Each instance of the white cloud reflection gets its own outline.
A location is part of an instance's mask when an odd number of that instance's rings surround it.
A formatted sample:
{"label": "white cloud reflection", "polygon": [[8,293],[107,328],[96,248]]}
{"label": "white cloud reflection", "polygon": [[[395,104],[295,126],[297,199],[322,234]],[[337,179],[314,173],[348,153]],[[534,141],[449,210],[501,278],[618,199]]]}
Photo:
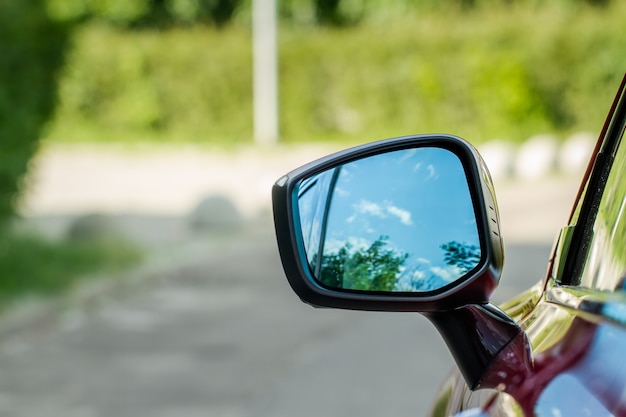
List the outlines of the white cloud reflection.
{"label": "white cloud reflection", "polygon": [[411,225],[412,223],[411,217],[411,213],[407,210],[402,209],[398,207],[392,205],[388,205],[387,208],[388,213],[392,215],[392,216],[396,216],[401,222],[402,224],[407,225]]}
{"label": "white cloud reflection", "polygon": [[351,215],[346,221],[351,222],[355,220],[358,214],[363,214],[384,219],[391,217],[395,217],[404,225],[413,225],[411,213],[407,210],[401,208],[388,201],[384,201],[382,204],[376,203],[366,200],[361,200],[359,203],[354,205],[355,214]]}
{"label": "white cloud reflection", "polygon": [[435,165],[430,164],[427,168],[428,172],[428,176],[427,176],[426,180],[436,179],[438,178],[438,174],[434,166]]}
{"label": "white cloud reflection", "polygon": [[[424,177],[424,181],[427,181],[440,178],[439,177],[439,175],[434,165],[432,164],[428,164],[425,168],[427,172],[425,173]],[[416,164],[415,165],[413,169],[414,172],[418,172],[422,169],[423,165],[421,162]]]}
{"label": "white cloud reflection", "polygon": [[464,271],[460,268],[456,266],[439,267],[434,266],[430,270],[433,274],[437,276],[443,280],[447,282],[451,282],[457,279],[463,275]]}

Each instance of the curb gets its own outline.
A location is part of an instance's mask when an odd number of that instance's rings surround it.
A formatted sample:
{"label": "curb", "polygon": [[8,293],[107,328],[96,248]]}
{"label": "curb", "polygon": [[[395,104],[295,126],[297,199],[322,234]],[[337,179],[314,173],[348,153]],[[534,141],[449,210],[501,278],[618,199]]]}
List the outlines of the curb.
{"label": "curb", "polygon": [[477,146],[487,165],[494,179],[501,179],[514,178],[524,181],[536,181],[555,173],[562,173],[568,175],[576,175],[583,171],[590,157],[596,142],[596,135],[588,132],[580,132],[572,135],[561,143],[554,135],[542,134],[533,136],[518,146],[502,140],[495,140]]}

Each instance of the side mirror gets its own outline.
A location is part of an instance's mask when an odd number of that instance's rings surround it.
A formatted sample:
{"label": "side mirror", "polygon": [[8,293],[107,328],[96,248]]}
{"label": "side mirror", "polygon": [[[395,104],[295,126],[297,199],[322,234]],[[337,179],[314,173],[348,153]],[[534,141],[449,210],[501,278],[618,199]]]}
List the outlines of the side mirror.
{"label": "side mirror", "polygon": [[503,244],[500,235],[498,214],[490,176],[478,152],[463,139],[446,135],[424,135],[391,139],[364,145],[331,155],[293,171],[279,179],[273,187],[274,218],[280,255],[290,285],[303,301],[315,306],[364,310],[432,312],[446,311],[466,305],[487,303],[499,280],[503,263]]}

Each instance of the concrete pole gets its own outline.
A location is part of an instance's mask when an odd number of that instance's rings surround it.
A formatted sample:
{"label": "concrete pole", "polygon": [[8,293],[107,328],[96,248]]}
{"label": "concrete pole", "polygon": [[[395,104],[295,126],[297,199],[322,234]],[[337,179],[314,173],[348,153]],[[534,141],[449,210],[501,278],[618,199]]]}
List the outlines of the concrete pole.
{"label": "concrete pole", "polygon": [[276,143],[279,137],[278,120],[278,84],[277,51],[277,33],[276,0],[253,0],[253,69],[254,121],[254,137],[256,142],[264,144]]}

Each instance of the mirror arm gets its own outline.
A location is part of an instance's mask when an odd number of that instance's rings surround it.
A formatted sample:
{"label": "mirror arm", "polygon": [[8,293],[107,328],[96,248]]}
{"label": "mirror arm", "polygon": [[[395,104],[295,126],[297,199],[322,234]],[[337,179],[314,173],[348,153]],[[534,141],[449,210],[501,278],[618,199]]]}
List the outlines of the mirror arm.
{"label": "mirror arm", "polygon": [[[427,313],[423,313],[435,326],[444,339],[454,358],[458,367],[468,386],[472,390],[478,388],[491,363],[505,347],[519,335],[524,333],[514,320],[496,306],[491,303],[468,305],[450,311]],[[480,388],[495,388],[486,386],[480,386]]]}

